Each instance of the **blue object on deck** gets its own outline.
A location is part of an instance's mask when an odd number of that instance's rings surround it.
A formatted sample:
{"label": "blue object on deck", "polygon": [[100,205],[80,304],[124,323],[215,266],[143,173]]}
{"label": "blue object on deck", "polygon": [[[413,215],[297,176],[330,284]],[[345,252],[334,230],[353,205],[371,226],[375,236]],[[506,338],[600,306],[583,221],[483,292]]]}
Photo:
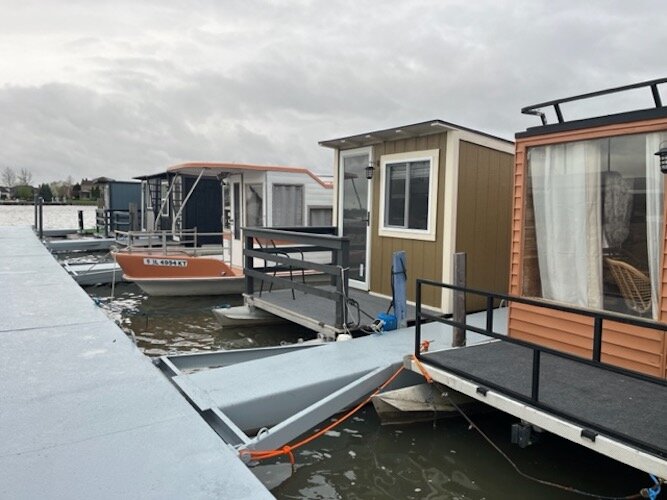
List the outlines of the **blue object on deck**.
{"label": "blue object on deck", "polygon": [[377,319],[383,322],[382,330],[387,331],[396,330],[398,326],[398,321],[396,316],[392,314],[384,313],[378,313]]}
{"label": "blue object on deck", "polygon": [[407,280],[406,254],[404,250],[393,253],[392,266],[392,283],[394,312],[397,319],[397,328],[403,328],[407,326],[406,284]]}

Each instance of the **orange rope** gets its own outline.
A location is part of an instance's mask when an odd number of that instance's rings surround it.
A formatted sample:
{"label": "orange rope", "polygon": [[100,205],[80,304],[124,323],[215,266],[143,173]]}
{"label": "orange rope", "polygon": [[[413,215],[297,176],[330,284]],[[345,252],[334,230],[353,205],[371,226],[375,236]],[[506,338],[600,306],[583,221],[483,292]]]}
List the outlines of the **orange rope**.
{"label": "orange rope", "polygon": [[392,376],[380,386],[363,401],[356,406],[342,417],[308,437],[291,446],[287,445],[280,449],[276,450],[241,450],[239,454],[249,456],[251,460],[263,460],[277,457],[283,455],[288,456],[291,463],[295,464],[295,459],[292,451],[309,443],[347,420],[369,402],[371,401],[372,397],[376,395],[392,382],[394,381],[399,374],[403,371],[404,367],[400,366]]}
{"label": "orange rope", "polygon": [[414,361],[418,368],[421,373],[429,384],[434,382],[433,381],[433,380],[422,364],[417,357],[413,354],[412,356],[412,360]]}

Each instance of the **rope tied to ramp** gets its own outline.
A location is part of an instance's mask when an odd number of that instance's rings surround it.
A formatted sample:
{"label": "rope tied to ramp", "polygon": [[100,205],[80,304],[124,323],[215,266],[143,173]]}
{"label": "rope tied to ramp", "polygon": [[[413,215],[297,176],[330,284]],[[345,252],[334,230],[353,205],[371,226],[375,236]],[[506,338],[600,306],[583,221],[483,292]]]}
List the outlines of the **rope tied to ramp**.
{"label": "rope tied to ramp", "polygon": [[372,398],[393,382],[404,369],[401,365],[388,379],[361,402],[340,418],[304,439],[292,445],[284,445],[281,449],[273,450],[249,450],[245,449],[239,451],[240,456],[246,457],[250,460],[259,461],[286,455],[293,466],[296,462],[293,451],[309,443],[325,434],[347,420],[356,413],[364,406],[371,401]]}

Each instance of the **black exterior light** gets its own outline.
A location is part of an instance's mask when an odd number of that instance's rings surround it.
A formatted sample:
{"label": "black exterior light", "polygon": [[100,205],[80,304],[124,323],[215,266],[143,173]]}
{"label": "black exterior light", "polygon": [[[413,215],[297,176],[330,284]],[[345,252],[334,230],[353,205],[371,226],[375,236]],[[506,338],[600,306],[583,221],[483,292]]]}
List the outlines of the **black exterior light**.
{"label": "black exterior light", "polygon": [[667,174],[667,144],[666,146],[664,142],[660,148],[654,155],[659,156],[660,160],[660,169],[663,174]]}
{"label": "black exterior light", "polygon": [[[366,179],[371,180],[373,177],[374,170],[374,166],[372,161],[371,160],[365,168],[365,173]],[[663,161],[661,156],[661,166]],[[667,156],[667,147],[665,150]]]}

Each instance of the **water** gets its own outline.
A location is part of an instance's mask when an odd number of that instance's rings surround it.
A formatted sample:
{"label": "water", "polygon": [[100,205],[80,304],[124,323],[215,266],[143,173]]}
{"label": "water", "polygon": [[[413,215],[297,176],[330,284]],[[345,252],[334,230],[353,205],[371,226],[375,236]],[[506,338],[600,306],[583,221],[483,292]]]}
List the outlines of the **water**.
{"label": "water", "polygon": [[[296,462],[294,468],[285,457],[260,464],[252,469],[278,499],[513,499],[521,498],[566,499],[583,497],[536,483],[519,475],[486,441],[461,418],[396,427],[381,426],[372,407],[366,407],[332,432],[295,451]],[[292,325],[246,328],[220,328],[210,311],[213,306],[242,303],[240,297],[147,297],[135,284],[116,284],[112,300],[110,286],[86,288],[88,292],[127,333],[135,336],[139,347],[150,357],[173,353],[276,345],[314,337],[311,332]],[[545,435],[540,443],[523,450],[510,444],[510,426],[514,419],[501,414],[494,413],[472,418],[524,473],[599,494],[621,496],[637,493],[641,487],[650,486],[647,475],[551,435]],[[86,227],[93,227],[95,207],[47,206],[44,210],[45,228],[77,228],[77,212],[82,208]],[[33,225],[33,210],[31,206],[0,206],[0,225]],[[104,254],[92,258],[105,259]]]}
{"label": "water", "polygon": [[[88,205],[83,206],[69,205],[43,205],[43,229],[78,229],[78,210],[84,211],[84,228],[89,229],[95,227],[96,215],[96,207]],[[4,204],[0,206],[0,226],[34,225],[34,205],[6,205]]]}

